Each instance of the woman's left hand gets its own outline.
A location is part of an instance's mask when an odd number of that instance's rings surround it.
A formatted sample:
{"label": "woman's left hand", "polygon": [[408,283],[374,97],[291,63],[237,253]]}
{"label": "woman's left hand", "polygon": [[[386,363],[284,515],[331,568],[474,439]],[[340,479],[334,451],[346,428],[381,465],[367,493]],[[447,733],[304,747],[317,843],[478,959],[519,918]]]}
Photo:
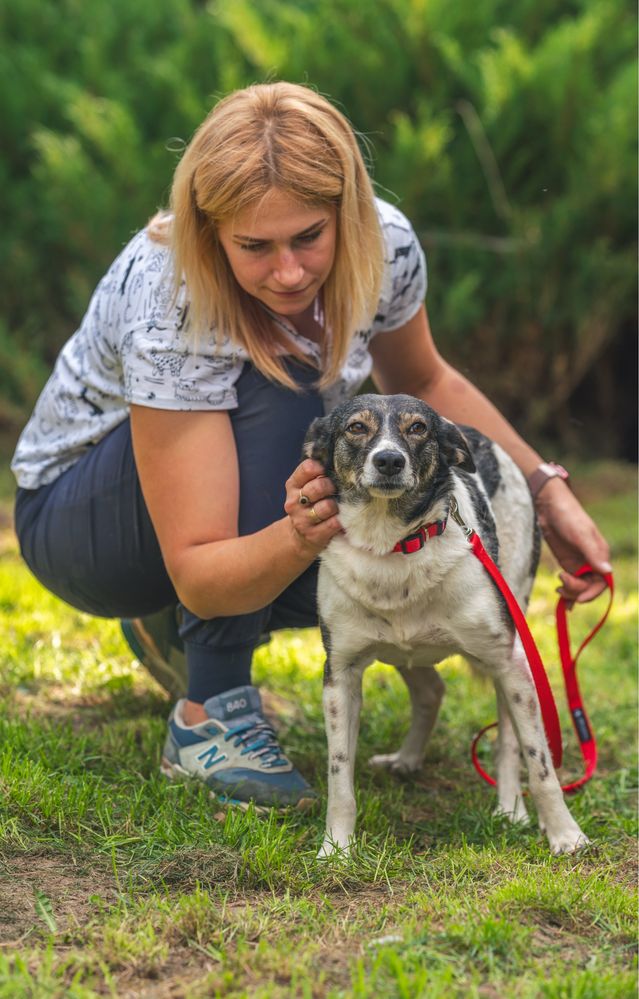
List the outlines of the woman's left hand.
{"label": "woman's left hand", "polygon": [[[609,546],[594,523],[565,483],[558,479],[551,479],[537,497],[535,506],[544,538],[564,571],[560,573],[561,585],[558,590],[572,608],[574,603],[585,603],[596,597],[607,587],[602,575],[612,572]],[[577,577],[572,574],[586,562],[595,571],[584,576]]]}

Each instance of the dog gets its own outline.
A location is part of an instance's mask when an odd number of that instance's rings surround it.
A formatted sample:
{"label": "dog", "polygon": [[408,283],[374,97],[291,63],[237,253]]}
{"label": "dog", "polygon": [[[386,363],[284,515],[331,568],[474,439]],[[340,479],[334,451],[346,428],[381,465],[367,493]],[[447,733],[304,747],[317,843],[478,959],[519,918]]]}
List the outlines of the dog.
{"label": "dog", "polygon": [[452,654],[461,653],[473,668],[492,678],[496,691],[499,728],[496,762],[499,812],[514,822],[527,822],[520,781],[520,758],[526,762],[531,796],[553,854],[572,853],[588,842],[566,806],[545,736],[537,694],[525,653],[501,595],[471,550],[463,529],[451,514],[476,531],[525,611],[539,560],[540,536],[530,493],[523,475],[502,448],[474,429],[453,424],[414,396],[365,394],[339,406],[327,416],[315,419],[306,434],[304,454],[321,462],[335,486],[342,530],[320,555],[317,610],[326,654],[323,700],[328,746],[328,801],[325,838],[319,855],[323,857],[352,847],[355,825],[354,768],[361,702],[361,680],[364,669],[376,659],[396,666],[408,687],[412,708],[411,727],[397,752],[372,757],[370,765],[404,775],[420,769],[445,688],[434,666]]}

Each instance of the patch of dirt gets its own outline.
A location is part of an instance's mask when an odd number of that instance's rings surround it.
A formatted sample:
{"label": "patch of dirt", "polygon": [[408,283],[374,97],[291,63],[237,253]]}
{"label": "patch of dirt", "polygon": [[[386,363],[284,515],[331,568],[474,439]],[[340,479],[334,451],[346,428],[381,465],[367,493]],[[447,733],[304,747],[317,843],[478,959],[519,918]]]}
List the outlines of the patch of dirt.
{"label": "patch of dirt", "polygon": [[229,847],[217,846],[206,849],[182,849],[164,860],[146,865],[138,865],[137,873],[141,879],[156,887],[160,883],[168,889],[184,894],[195,890],[197,886],[213,889],[221,883],[234,884],[238,878],[238,869],[241,863],[240,855]]}
{"label": "patch of dirt", "polygon": [[93,907],[92,896],[98,896],[108,903],[114,902],[117,896],[117,888],[113,876],[98,869],[93,861],[85,863],[68,858],[41,853],[17,854],[3,852],[0,856],[0,947],[21,947],[29,936],[47,932],[46,920],[37,912],[38,894],[48,901],[55,924],[60,932],[87,921]]}

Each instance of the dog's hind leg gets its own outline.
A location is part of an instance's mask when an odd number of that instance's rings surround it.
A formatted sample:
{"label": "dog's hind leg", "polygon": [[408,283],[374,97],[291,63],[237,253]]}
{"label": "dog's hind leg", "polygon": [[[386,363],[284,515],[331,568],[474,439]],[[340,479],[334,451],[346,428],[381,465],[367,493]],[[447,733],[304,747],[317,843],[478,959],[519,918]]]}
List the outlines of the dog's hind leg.
{"label": "dog's hind leg", "polygon": [[553,854],[572,853],[589,842],[570,814],[554,769],[543,726],[539,702],[521,642],[517,639],[509,659],[497,665],[496,678],[502,691],[517,734],[528,771],[530,793],[538,813],[540,827],[546,834]]}
{"label": "dog's hind leg", "polygon": [[318,857],[326,857],[338,850],[348,851],[355,830],[356,806],[354,784],[354,770],[362,697],[361,682],[364,665],[358,663],[337,668],[333,657],[325,678],[323,701],[328,747],[328,800],[325,838]]}
{"label": "dog's hind leg", "polygon": [[416,667],[398,667],[409,691],[412,709],[412,716],[410,728],[399,749],[395,753],[374,755],[368,762],[374,768],[385,768],[398,775],[406,775],[414,772],[420,768],[423,762],[426,746],[435,724],[445,689],[445,684],[437,672],[433,667]]}
{"label": "dog's hind leg", "polygon": [[498,738],[496,748],[496,759],[498,804],[495,809],[495,814],[506,816],[511,822],[528,823],[529,819],[524,803],[520,777],[520,747],[507,706],[506,699],[497,682],[495,686],[498,712]]}

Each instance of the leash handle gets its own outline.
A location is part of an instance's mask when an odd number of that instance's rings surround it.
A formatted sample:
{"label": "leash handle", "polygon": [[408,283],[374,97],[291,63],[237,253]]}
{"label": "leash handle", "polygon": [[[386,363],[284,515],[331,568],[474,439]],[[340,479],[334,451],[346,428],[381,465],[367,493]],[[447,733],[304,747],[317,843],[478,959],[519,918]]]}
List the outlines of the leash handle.
{"label": "leash handle", "polygon": [[[558,643],[567,700],[573,724],[585,765],[585,771],[582,777],[564,786],[564,792],[569,793],[577,790],[590,780],[596,770],[597,760],[597,743],[586,712],[577,679],[577,662],[582,652],[602,627],[609,615],[614,596],[614,580],[611,572],[603,575],[609,592],[609,602],[603,616],[582,642],[574,656],[572,656],[568,624],[567,603],[565,597],[560,597],[556,609],[556,622]],[[579,577],[593,572],[592,566],[585,564],[573,574]]]}
{"label": "leash handle", "polygon": [[[597,763],[597,747],[596,740],[585,710],[578,683],[576,669],[579,656],[601,628],[607,619],[612,605],[614,594],[614,580],[611,573],[603,576],[610,594],[609,602],[604,615],[582,642],[574,657],[571,653],[567,613],[567,600],[560,596],[556,610],[556,620],[559,650],[568,704],[585,766],[584,774],[579,779],[561,787],[565,793],[574,792],[590,780],[595,771]],[[497,726],[496,722],[486,726],[474,737],[471,747],[471,759],[476,770],[484,780],[492,786],[496,786],[496,782],[484,769],[479,761],[477,749],[478,743],[487,731]],[[592,566],[585,564],[573,574],[580,577],[593,572]]]}

